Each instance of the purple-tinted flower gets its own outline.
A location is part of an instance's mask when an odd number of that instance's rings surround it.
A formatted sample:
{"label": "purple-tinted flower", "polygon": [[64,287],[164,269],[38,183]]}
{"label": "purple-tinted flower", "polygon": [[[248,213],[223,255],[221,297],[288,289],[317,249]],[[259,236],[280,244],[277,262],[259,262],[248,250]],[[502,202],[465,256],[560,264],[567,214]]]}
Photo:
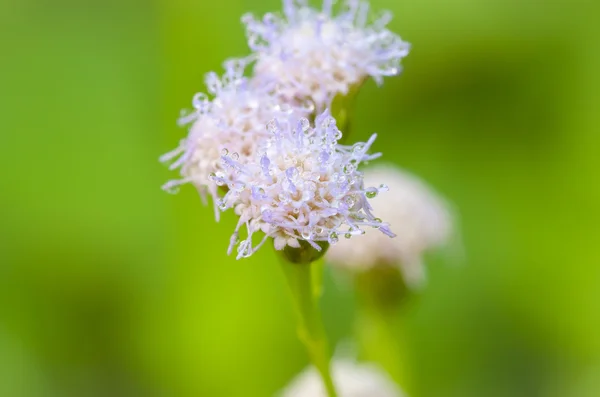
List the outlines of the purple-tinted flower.
{"label": "purple-tinted flower", "polygon": [[[300,248],[299,240],[305,241],[318,250],[322,248],[315,242],[328,242],[334,245],[341,236],[351,237],[365,233],[363,227],[373,227],[390,236],[394,236],[387,225],[373,216],[367,197],[384,188],[364,188],[362,173],[356,169],[361,162],[377,158],[380,154],[366,154],[376,137],[374,134],[368,142],[347,146],[338,145],[337,141],[342,135],[329,113],[325,112],[316,118],[315,125],[311,126],[308,120],[294,114],[274,119],[267,124],[268,139],[262,141],[255,152],[253,157],[242,163],[228,153],[221,156],[222,168],[211,177],[216,186],[228,186],[228,191],[217,203],[222,211],[232,208],[240,219],[231,240],[229,253],[237,243],[238,258],[250,256],[270,237],[274,239],[274,247],[279,251],[286,247]],[[253,240],[254,232],[264,231],[265,237],[255,247]],[[247,237],[239,242],[239,231],[244,224],[247,230]]]}
{"label": "purple-tinted flower", "polygon": [[324,0],[321,10],[309,6],[307,0],[283,0],[284,15],[268,14],[260,21],[251,15],[244,16],[249,44],[256,62],[254,70],[256,80],[275,81],[279,82],[278,91],[287,101],[312,99],[318,111],[324,110],[336,94],[348,94],[350,89],[371,76],[379,85],[385,76],[397,75],[400,71],[400,60],[408,54],[410,45],[385,28],[391,18],[390,13],[384,13],[371,23],[366,23],[369,16],[369,4],[364,0],[345,0],[338,11],[334,11],[333,0]]}
{"label": "purple-tinted flower", "polygon": [[327,251],[327,259],[333,266],[355,272],[367,271],[382,266],[399,267],[405,281],[411,287],[416,288],[423,285],[426,277],[423,259],[425,252],[442,246],[448,243],[453,233],[453,218],[448,204],[423,181],[407,172],[390,165],[379,165],[365,169],[364,179],[366,183],[385,183],[390,189],[388,193],[372,200],[372,205],[379,215],[385,218],[399,237],[393,240],[384,238],[378,233],[368,231],[359,244],[344,241]]}
{"label": "purple-tinted flower", "polygon": [[[246,60],[232,60],[225,63],[226,72],[221,78],[213,72],[206,75],[206,83],[209,95],[202,93],[196,94],[193,99],[194,110],[180,119],[182,125],[191,124],[188,136],[180,141],[179,147],[161,157],[162,162],[174,161],[169,168],[180,169],[182,179],[169,181],[162,187],[168,191],[176,191],[181,184],[192,183],[204,198],[207,192],[213,197],[217,218],[219,213],[216,204],[224,189],[219,190],[214,182],[217,171],[223,179],[232,177],[231,167],[226,167],[221,159],[224,154],[232,161],[244,162],[249,156],[253,158],[258,143],[269,136],[264,124],[273,118],[288,114],[293,109],[288,105],[282,105],[272,94],[272,87],[265,85],[258,87],[250,86],[248,79],[243,76],[246,65]],[[293,111],[303,113],[302,109],[297,108]]]}

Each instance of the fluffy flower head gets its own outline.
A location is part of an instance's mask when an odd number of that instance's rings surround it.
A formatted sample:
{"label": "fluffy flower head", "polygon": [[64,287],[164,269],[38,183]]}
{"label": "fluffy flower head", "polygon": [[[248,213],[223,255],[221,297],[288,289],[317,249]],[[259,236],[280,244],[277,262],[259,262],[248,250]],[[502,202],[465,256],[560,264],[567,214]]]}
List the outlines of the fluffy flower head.
{"label": "fluffy flower head", "polygon": [[[360,364],[353,361],[345,360],[337,360],[333,362],[332,371],[333,380],[339,392],[339,397],[401,397],[402,393],[389,377],[377,367],[372,364]],[[323,387],[321,378],[315,368],[310,367],[298,376],[281,395],[281,397],[326,397],[327,395]]]}
{"label": "fluffy flower head", "polygon": [[249,44],[256,58],[255,73],[257,79],[275,80],[279,82],[278,90],[287,100],[308,99],[312,100],[320,112],[327,107],[334,96],[338,94],[347,94],[352,87],[359,84],[369,77],[373,77],[378,84],[382,82],[384,76],[397,75],[400,71],[400,60],[408,54],[410,45],[385,28],[391,19],[390,13],[385,13],[371,24],[366,23],[370,12],[368,2],[360,0],[345,0],[341,6],[339,12],[334,12],[333,0],[324,0],[321,10],[309,6],[307,0],[284,0],[284,15],[266,14],[262,20],[257,20],[251,15],[244,16]]}
{"label": "fluffy flower head", "polygon": [[[365,233],[364,227],[376,228],[390,237],[394,236],[386,224],[372,214],[367,198],[376,196],[380,190],[386,190],[385,186],[364,188],[362,173],[356,169],[361,162],[377,158],[380,154],[368,155],[367,152],[375,138],[374,134],[367,143],[358,143],[353,146],[343,146],[336,144],[341,134],[329,112],[325,112],[316,118],[315,125],[311,126],[307,119],[293,115],[271,120],[267,125],[268,138],[256,149],[255,157],[243,163],[229,153],[221,156],[224,172],[220,171],[210,176],[217,186],[228,186],[228,192],[217,204],[222,211],[232,207],[240,218],[230,243],[229,252],[238,243],[238,258],[249,256],[254,252],[270,237],[274,238],[275,249],[281,250],[287,246],[300,248],[299,240],[304,240],[318,250],[322,248],[315,242],[328,242],[333,245],[343,236],[348,238]],[[253,246],[253,233],[261,230],[266,235],[257,246]],[[247,228],[247,238],[239,243],[238,231],[243,224]]]}
{"label": "fluffy flower head", "polygon": [[[207,191],[215,203],[220,195],[216,185],[210,181],[209,177],[212,173],[219,172],[230,174],[229,170],[222,166],[221,157],[223,153],[230,153],[241,161],[253,155],[259,142],[269,135],[263,125],[274,117],[283,115],[292,111],[291,107],[280,105],[277,99],[271,95],[269,86],[251,87],[248,81],[243,75],[246,64],[246,60],[233,60],[225,63],[226,73],[221,77],[212,72],[206,75],[206,85],[210,96],[204,93],[197,93],[193,99],[194,110],[180,119],[182,125],[191,124],[187,138],[180,141],[179,147],[161,157],[161,161],[166,162],[176,160],[170,165],[171,169],[180,169],[182,179],[170,181],[162,187],[167,191],[175,192],[181,184],[192,183],[204,197]],[[307,112],[313,109],[295,108],[295,112]],[[215,214],[219,213],[215,205]]]}
{"label": "fluffy flower head", "polygon": [[446,204],[441,198],[419,179],[392,166],[381,165],[367,169],[364,176],[366,184],[372,181],[384,181],[391,190],[386,194],[373,200],[373,208],[390,223],[399,237],[393,240],[380,238],[379,234],[368,231],[359,244],[341,242],[326,253],[328,261],[336,266],[356,271],[364,270],[383,265],[399,266],[405,280],[409,285],[418,286],[424,281],[424,268],[422,264],[422,255],[427,250],[442,245],[449,239],[452,228],[452,220]]}

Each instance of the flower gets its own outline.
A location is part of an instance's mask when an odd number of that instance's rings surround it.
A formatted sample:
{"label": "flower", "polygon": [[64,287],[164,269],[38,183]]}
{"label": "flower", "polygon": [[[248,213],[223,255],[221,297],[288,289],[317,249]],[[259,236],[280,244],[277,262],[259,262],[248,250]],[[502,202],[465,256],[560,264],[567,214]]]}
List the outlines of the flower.
{"label": "flower", "polygon": [[[176,192],[179,186],[186,183],[191,183],[197,188],[204,200],[207,191],[215,203],[222,194],[210,180],[210,175],[219,172],[227,174],[228,170],[222,167],[221,156],[228,153],[235,159],[241,161],[253,156],[258,143],[269,135],[263,125],[274,117],[283,115],[292,111],[290,105],[281,105],[276,97],[270,94],[271,88],[267,85],[260,87],[250,87],[248,79],[244,77],[244,71],[247,64],[247,60],[231,60],[225,63],[225,73],[220,79],[214,71],[206,75],[206,86],[213,99],[204,93],[197,93],[193,99],[194,110],[189,114],[182,116],[178,123],[182,125],[191,124],[188,136],[182,140],[177,148],[161,157],[162,162],[175,161],[170,165],[170,169],[180,168],[181,179],[169,181],[162,188],[170,192]],[[298,113],[313,111],[298,107],[293,110]],[[217,219],[220,212],[214,203]]]}
{"label": "flower", "polygon": [[[372,364],[368,364],[364,363],[360,364],[346,359],[342,360],[337,359],[332,363],[332,376],[340,397],[401,397],[402,393],[397,385],[378,367]],[[323,388],[322,381],[317,371],[314,367],[310,367],[303,372],[293,380],[289,386],[281,393],[281,397],[327,397]]]}
{"label": "flower", "polygon": [[364,176],[366,184],[373,181],[384,181],[389,187],[390,193],[373,200],[373,207],[387,220],[397,233],[398,238],[391,240],[381,238],[378,233],[367,232],[361,240],[361,245],[343,242],[328,250],[326,259],[334,266],[357,271],[366,270],[378,266],[399,266],[405,280],[409,286],[415,287],[421,285],[425,277],[422,256],[426,250],[442,245],[449,239],[452,228],[452,220],[446,204],[443,200],[418,178],[393,166],[381,165],[367,169]]}
{"label": "flower", "polygon": [[399,61],[409,53],[410,45],[385,28],[392,16],[386,12],[371,24],[367,24],[370,4],[361,0],[345,0],[339,13],[334,13],[333,0],[324,0],[322,10],[311,8],[306,0],[284,0],[284,16],[267,13],[261,21],[249,13],[241,19],[246,26],[248,42],[256,60],[254,70],[256,81],[269,80],[279,81],[278,91],[287,101],[311,99],[319,112],[329,106],[331,100],[338,94],[346,95],[352,88],[371,76],[380,85],[384,76],[398,75],[401,70]]}
{"label": "flower", "polygon": [[[367,143],[358,143],[353,146],[341,146],[336,143],[342,134],[327,111],[316,118],[314,128],[307,119],[293,114],[283,118],[273,119],[266,125],[269,136],[256,150],[254,158],[243,163],[230,154],[221,155],[223,171],[216,172],[211,178],[217,186],[228,186],[228,191],[223,198],[218,200],[218,207],[224,211],[232,207],[240,219],[230,241],[229,252],[238,244],[238,258],[249,256],[264,244],[268,237],[273,237],[276,250],[281,250],[288,246],[300,249],[299,239],[305,241],[318,251],[322,249],[316,242],[337,243],[341,234],[348,238],[365,233],[361,227],[367,226],[375,228],[391,237],[395,236],[387,225],[373,215],[366,197],[373,197],[381,190],[385,190],[385,186],[364,188],[362,174],[356,169],[361,162],[378,158],[380,154],[366,155],[375,138],[375,133]],[[260,230],[266,234],[257,246],[253,248],[253,234]],[[247,238],[239,243],[239,228],[246,224]]]}

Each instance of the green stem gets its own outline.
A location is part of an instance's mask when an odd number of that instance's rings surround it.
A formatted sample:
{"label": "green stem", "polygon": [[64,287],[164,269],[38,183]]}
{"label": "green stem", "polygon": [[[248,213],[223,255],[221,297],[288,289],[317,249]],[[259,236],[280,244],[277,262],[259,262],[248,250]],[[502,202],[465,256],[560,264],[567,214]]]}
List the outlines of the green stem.
{"label": "green stem", "polygon": [[293,263],[283,260],[282,267],[291,291],[294,304],[298,318],[298,336],[305,346],[312,362],[321,375],[328,397],[337,397],[330,371],[330,357],[328,343],[318,303],[321,289],[317,282],[321,278],[316,274],[323,270],[318,261],[310,263]]}
{"label": "green stem", "polygon": [[358,309],[357,320],[357,332],[359,341],[362,348],[362,354],[364,359],[379,363],[389,374],[396,382],[402,386],[405,390],[409,388],[408,382],[407,369],[404,361],[401,356],[403,337],[394,325],[394,319],[390,318],[388,313],[383,312],[377,308],[363,306]]}
{"label": "green stem", "polygon": [[402,306],[408,295],[408,290],[399,272],[395,269],[380,268],[358,275],[355,280],[358,294],[356,330],[363,358],[369,361],[378,362],[405,391],[410,391],[410,375],[403,355],[406,351],[403,330],[398,323],[401,319]]}

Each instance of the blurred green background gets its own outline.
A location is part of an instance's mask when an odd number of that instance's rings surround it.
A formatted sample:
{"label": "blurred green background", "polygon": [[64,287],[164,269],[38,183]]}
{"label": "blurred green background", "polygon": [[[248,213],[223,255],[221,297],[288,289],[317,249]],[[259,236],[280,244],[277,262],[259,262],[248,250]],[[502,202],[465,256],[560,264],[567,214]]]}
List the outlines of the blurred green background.
{"label": "blurred green background", "polygon": [[[174,124],[181,108],[189,107],[193,93],[203,90],[203,74],[219,68],[225,58],[247,54],[240,16],[247,11],[263,12],[280,9],[278,0],[227,0],[85,1],[1,0],[0,5],[0,131],[2,182],[0,205],[0,397],[163,396],[269,397],[308,363],[295,336],[293,309],[273,253],[265,248],[248,260],[237,261],[224,255],[235,219],[230,214],[215,225],[211,207],[203,207],[191,185],[173,197],[161,191],[159,186],[174,175],[157,162],[159,155],[173,148],[185,132]],[[355,140],[379,132],[375,150],[384,150],[386,159],[422,176],[454,203],[460,216],[466,263],[450,265],[439,259],[431,261],[429,288],[408,303],[404,319],[410,347],[406,354],[415,375],[413,397],[590,397],[600,395],[600,262],[599,258],[600,68],[598,8],[593,1],[477,0],[372,0],[374,9],[391,9],[396,16],[390,27],[414,45],[403,74],[380,87],[367,83],[357,101]],[[328,275],[323,305],[326,324],[334,342],[348,339],[353,316],[353,293]]]}

